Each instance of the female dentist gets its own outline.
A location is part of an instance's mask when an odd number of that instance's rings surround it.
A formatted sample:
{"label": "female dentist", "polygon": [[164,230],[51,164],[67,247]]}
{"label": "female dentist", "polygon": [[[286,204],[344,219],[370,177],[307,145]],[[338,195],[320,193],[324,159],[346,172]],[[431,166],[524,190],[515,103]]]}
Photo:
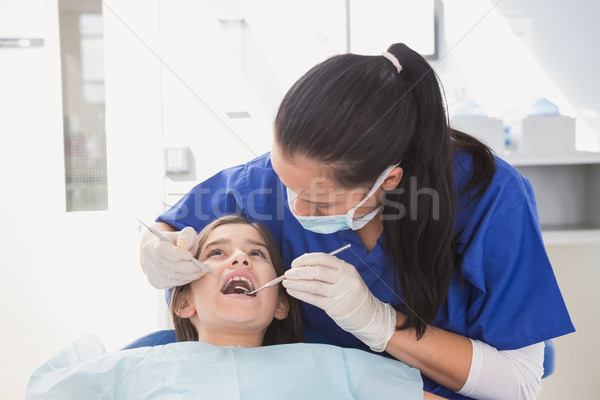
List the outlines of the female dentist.
{"label": "female dentist", "polygon": [[[310,69],[286,94],[276,116],[272,151],[245,164],[221,172],[192,189],[181,201],[157,219],[156,229],[167,231],[175,247],[148,235],[142,241],[142,266],[150,282],[159,289],[184,284],[204,274],[188,261],[196,251],[195,233],[220,214],[243,213],[248,219],[266,224],[277,240],[289,269],[283,282],[289,294],[303,301],[303,325],[308,340],[386,353],[422,371],[426,391],[451,399],[532,399],[538,395],[543,368],[544,341],[574,331],[542,242],[534,195],[528,181],[476,139],[449,128],[442,95],[435,72],[421,56],[403,44],[394,44],[382,56],[338,55]],[[348,242],[352,249],[337,257],[326,254]]]}

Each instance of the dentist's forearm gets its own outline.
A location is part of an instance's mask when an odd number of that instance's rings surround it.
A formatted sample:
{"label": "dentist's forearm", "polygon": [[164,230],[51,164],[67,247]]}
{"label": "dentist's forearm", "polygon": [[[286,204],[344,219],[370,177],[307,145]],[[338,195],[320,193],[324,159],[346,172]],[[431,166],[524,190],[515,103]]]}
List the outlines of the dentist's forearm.
{"label": "dentist's forearm", "polygon": [[[464,385],[468,377],[472,358],[472,345],[470,340],[466,337],[428,325],[427,330],[421,339],[417,341],[414,329],[408,329],[396,331],[388,342],[385,351],[399,360],[411,366],[420,370],[422,374],[442,385],[454,391],[460,390]],[[397,312],[397,323],[400,325],[405,318],[404,314]]]}

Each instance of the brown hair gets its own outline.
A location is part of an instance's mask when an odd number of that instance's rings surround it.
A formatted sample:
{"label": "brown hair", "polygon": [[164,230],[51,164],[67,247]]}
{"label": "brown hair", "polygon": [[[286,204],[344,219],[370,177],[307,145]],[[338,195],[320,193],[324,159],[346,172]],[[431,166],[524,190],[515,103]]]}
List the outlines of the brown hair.
{"label": "brown hair", "polygon": [[[301,342],[303,339],[299,304],[296,299],[288,295],[283,286],[279,284],[279,295],[285,297],[289,306],[288,316],[284,320],[273,319],[266,331],[262,344],[264,346],[269,345]],[[242,224],[249,225],[256,229],[264,240],[277,276],[281,276],[285,271],[282,258],[279,252],[275,241],[267,228],[260,224],[249,222],[245,217],[232,215],[218,218],[207,225],[199,234],[199,244],[197,257],[209,234],[217,227],[230,224]],[[180,318],[175,311],[189,289],[190,283],[182,286],[174,287],[172,291],[170,306],[172,318],[178,342],[185,341],[198,341],[198,336],[197,330],[189,318]]]}
{"label": "brown hair", "polygon": [[[461,268],[460,255],[456,252],[455,215],[460,208],[458,195],[471,201],[485,192],[495,174],[495,161],[490,149],[477,139],[449,128],[442,88],[431,65],[419,53],[398,42],[386,50],[395,56],[403,68],[400,73],[386,57],[348,54],[334,56],[314,67],[295,83],[285,96],[275,118],[275,141],[285,158],[300,156],[330,166],[329,177],[343,187],[352,188],[371,183],[389,166],[399,164],[405,173],[395,190],[384,191],[383,230],[386,252],[394,266],[394,287],[400,310],[407,316],[399,329],[414,328],[419,339],[424,334],[428,324],[432,322],[446,299],[454,271]],[[458,151],[471,153],[474,170],[466,186],[459,191],[455,178],[453,155]],[[415,201],[418,195],[427,192],[435,195],[421,196]]]}

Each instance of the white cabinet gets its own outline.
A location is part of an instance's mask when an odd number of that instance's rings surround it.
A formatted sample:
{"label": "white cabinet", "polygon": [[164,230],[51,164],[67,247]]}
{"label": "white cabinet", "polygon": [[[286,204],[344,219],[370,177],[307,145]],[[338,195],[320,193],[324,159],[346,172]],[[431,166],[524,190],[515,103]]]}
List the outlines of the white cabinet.
{"label": "white cabinet", "polygon": [[584,152],[576,152],[565,154],[521,154],[517,153],[500,156],[505,160],[517,168],[531,183],[535,193],[543,236],[546,244],[600,243],[600,153]]}

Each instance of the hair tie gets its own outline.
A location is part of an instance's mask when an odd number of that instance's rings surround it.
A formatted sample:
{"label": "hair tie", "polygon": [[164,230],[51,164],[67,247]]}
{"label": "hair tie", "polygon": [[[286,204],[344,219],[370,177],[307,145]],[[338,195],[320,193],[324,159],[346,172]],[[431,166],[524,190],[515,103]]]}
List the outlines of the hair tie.
{"label": "hair tie", "polygon": [[382,51],[382,56],[389,60],[396,68],[398,72],[398,75],[402,70],[403,68],[396,57],[392,54],[386,51],[384,51],[383,53]]}

